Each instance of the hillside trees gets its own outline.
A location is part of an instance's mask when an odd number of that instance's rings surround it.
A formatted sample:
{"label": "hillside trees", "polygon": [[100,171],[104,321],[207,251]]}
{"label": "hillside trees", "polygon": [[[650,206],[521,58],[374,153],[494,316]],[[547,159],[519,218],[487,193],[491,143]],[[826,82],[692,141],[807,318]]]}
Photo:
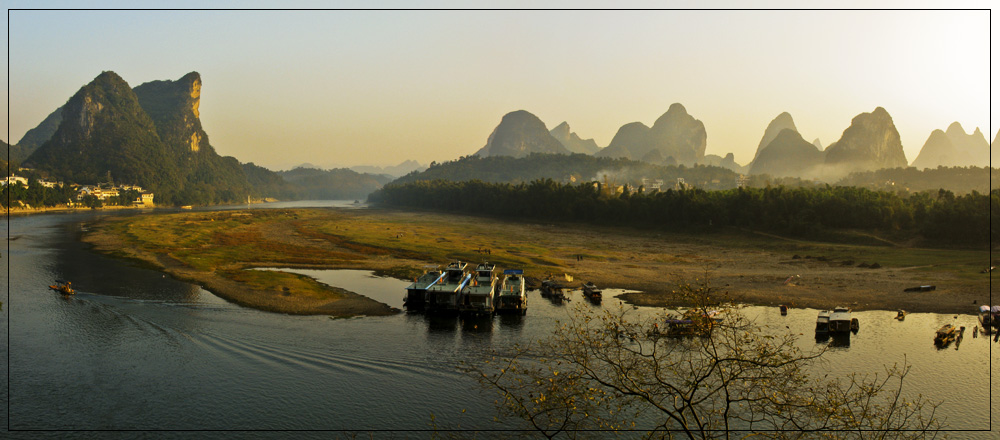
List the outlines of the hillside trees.
{"label": "hillside trees", "polygon": [[571,186],[544,179],[526,183],[489,183],[478,181],[457,182],[444,180],[389,184],[369,197],[371,202],[400,207],[460,212],[509,218],[523,218],[544,221],[564,221],[660,228],[714,228],[726,226],[753,228],[809,237],[831,230],[865,230],[907,235],[921,234],[926,238],[941,242],[974,245],[997,243],[994,231],[1000,231],[1000,215],[990,216],[991,210],[998,214],[998,189],[987,195],[974,192],[960,196],[943,190],[935,194],[921,193],[909,196],[852,187],[787,188],[783,187],[745,188],[717,191],[694,189],[651,192],[610,192],[598,181]]}

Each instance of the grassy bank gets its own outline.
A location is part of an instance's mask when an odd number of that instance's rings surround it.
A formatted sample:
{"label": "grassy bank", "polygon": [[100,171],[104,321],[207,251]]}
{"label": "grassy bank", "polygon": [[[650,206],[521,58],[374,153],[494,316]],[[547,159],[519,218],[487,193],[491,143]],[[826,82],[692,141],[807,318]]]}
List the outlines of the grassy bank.
{"label": "grassy bank", "polygon": [[[107,219],[94,226],[84,239],[103,251],[149,263],[179,278],[191,280],[228,299],[252,307],[289,313],[322,313],[340,315],[393,313],[390,308],[353,293],[326,287],[307,278],[280,272],[246,271],[255,267],[281,267],[365,269],[402,278],[412,278],[427,264],[443,264],[451,260],[491,261],[504,268],[523,268],[530,277],[569,274],[578,282],[594,281],[600,285],[642,291],[622,297],[636,304],[660,306],[678,304],[672,292],[678,283],[708,276],[712,285],[735,300],[751,303],[823,308],[844,305],[860,309],[881,309],[970,314],[974,302],[987,303],[990,291],[989,276],[978,272],[990,264],[988,251],[953,249],[920,249],[874,240],[882,245],[832,244],[798,240],[730,228],[697,234],[610,227],[525,223],[465,216],[380,210],[297,209],[170,213]],[[903,288],[921,284],[937,284],[935,292],[904,293]],[[786,285],[783,280],[797,274],[796,282]]]}

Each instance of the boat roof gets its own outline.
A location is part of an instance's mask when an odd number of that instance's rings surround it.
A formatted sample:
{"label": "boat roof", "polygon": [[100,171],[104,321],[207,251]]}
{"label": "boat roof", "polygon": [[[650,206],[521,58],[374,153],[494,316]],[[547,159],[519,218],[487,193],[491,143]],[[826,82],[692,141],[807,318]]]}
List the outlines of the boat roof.
{"label": "boat roof", "polygon": [[830,315],[830,319],[833,320],[850,320],[850,312],[848,311],[836,311]]}
{"label": "boat roof", "polygon": [[521,269],[507,269],[502,272],[506,275],[521,275],[523,274],[523,270]]}
{"label": "boat roof", "polygon": [[478,264],[476,268],[477,271],[482,270],[493,270],[496,266],[497,265],[488,262],[484,262],[479,264]]}

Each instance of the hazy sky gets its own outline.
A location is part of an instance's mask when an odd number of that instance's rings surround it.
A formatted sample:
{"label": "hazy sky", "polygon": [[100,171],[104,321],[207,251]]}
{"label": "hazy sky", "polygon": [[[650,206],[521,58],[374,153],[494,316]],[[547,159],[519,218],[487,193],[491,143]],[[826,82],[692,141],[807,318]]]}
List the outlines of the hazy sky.
{"label": "hazy sky", "polygon": [[[900,133],[907,159],[913,161],[931,131],[958,121],[970,132],[979,126],[990,142],[1000,127],[1000,110],[990,120],[990,29],[999,30],[988,10],[970,11],[774,11],[419,10],[343,11],[13,11],[8,14],[9,105],[7,141],[14,143],[103,70],[113,70],[134,87],[151,80],[176,79],[193,70],[202,75],[201,120],[213,146],[221,154],[280,170],[306,162],[326,167],[366,164],[391,165],[411,158],[423,163],[451,160],[481,148],[504,114],[521,108],[537,115],[550,129],[564,120],[583,138],[593,138],[605,148],[621,125],[635,121],[650,125],[677,101],[706,125],[708,154],[734,153],[739,164],[749,162],[768,122],[783,110],[791,113],[800,132],[809,142],[818,137],[825,146],[837,140],[855,115],[882,106],[891,114]],[[88,2],[87,7],[467,7],[470,2]],[[551,6],[746,7],[747,2],[481,2],[498,8]],[[856,7],[886,6],[990,8],[989,1],[913,3],[861,2]],[[80,3],[6,0],[7,8],[78,7]],[[749,2],[755,7],[799,7],[801,2]],[[843,8],[851,2],[808,3]]]}

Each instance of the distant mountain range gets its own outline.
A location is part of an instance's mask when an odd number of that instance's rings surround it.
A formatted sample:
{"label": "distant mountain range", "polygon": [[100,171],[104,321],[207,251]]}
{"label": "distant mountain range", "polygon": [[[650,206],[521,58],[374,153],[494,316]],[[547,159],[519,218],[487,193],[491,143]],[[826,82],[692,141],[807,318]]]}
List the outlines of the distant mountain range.
{"label": "distant mountain range", "polygon": [[[525,157],[533,153],[554,154],[582,153],[598,157],[621,158],[658,165],[707,165],[721,167],[740,173],[812,179],[834,182],[853,173],[908,166],[898,132],[889,113],[882,107],[855,116],[840,138],[825,149],[818,138],[809,143],[799,134],[791,115],[785,111],[773,119],[765,129],[752,161],[744,166],[735,162],[733,154],[729,152],[725,157],[705,154],[707,135],[703,123],[687,113],[683,105],[675,103],[650,127],[640,122],[632,122],[621,126],[607,147],[600,149],[592,139],[584,140],[570,130],[568,123],[562,122],[546,134],[545,124],[533,114],[522,109],[505,115],[484,146],[475,154],[481,157],[498,156]],[[968,135],[956,121],[946,132],[935,130],[912,165],[919,168],[935,168],[939,166],[989,166],[989,151],[997,151],[1000,132],[990,146],[978,128]]]}

